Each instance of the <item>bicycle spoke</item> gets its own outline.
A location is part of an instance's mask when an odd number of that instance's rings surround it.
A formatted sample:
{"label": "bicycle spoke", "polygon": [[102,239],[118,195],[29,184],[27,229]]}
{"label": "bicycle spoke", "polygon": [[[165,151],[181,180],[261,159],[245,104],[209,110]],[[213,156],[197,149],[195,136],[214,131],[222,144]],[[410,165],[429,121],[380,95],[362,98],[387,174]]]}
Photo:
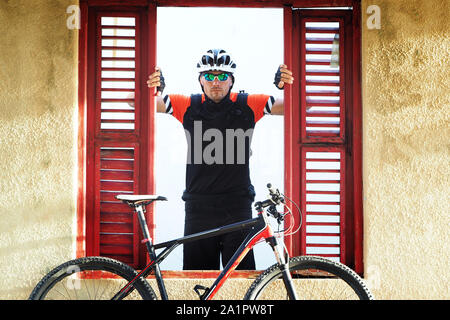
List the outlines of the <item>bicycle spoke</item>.
{"label": "bicycle spoke", "polygon": [[[361,299],[371,299],[372,297],[370,293],[363,283],[359,276],[344,265],[319,257],[296,257],[291,259],[289,266],[292,275],[294,288],[299,300],[313,300],[322,299],[337,300],[350,299],[354,300]],[[245,297],[247,299],[269,299],[290,298],[284,285],[279,267],[275,264],[258,277],[249,289]]]}

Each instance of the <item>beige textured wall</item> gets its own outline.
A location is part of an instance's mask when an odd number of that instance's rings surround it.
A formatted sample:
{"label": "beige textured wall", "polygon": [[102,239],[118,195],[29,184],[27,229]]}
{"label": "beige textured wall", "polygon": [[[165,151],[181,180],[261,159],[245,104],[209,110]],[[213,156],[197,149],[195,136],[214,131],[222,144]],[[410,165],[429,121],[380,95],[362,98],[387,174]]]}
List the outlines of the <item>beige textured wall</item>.
{"label": "beige textured wall", "polygon": [[[364,214],[364,260],[367,276],[377,297],[387,299],[450,299],[449,256],[449,149],[450,37],[450,1],[442,0],[423,1],[405,0],[363,0],[362,5],[363,16],[362,25],[363,144]],[[369,30],[366,26],[366,8],[370,5],[378,5],[381,13],[381,29]]]}
{"label": "beige textured wall", "polygon": [[15,0],[9,1],[1,0],[0,5],[0,211],[0,299],[20,299],[27,298],[36,281],[51,267],[73,256],[73,233],[76,199],[74,177],[76,165],[75,133],[77,82],[77,32],[66,28],[66,9],[75,0]]}
{"label": "beige textured wall", "polygon": [[[449,1],[377,0],[362,0],[363,167],[364,173],[364,257],[366,279],[378,299],[449,299],[449,201],[448,197],[449,153]],[[76,166],[77,72],[77,32],[66,28],[66,7],[78,2],[74,0],[0,0],[0,31],[2,42],[0,51],[0,299],[25,299],[35,284],[50,268],[74,256],[74,239],[76,195],[75,175]],[[219,294],[219,298],[241,298],[250,280],[235,280]],[[172,298],[195,298],[192,290],[195,280],[171,280],[168,286],[181,294]],[[366,7],[375,4],[381,8],[381,30],[369,30],[366,26]]]}

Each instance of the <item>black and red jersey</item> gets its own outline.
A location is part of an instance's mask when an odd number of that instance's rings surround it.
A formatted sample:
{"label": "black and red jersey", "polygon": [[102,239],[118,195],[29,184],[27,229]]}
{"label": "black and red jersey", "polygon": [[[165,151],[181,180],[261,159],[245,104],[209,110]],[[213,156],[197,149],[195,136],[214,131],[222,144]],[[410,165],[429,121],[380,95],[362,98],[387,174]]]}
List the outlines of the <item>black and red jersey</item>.
{"label": "black and red jersey", "polygon": [[254,197],[254,194],[250,179],[249,168],[250,146],[252,136],[255,125],[265,114],[270,114],[275,99],[270,95],[237,93],[232,92],[219,103],[215,103],[202,94],[188,96],[173,94],[165,96],[166,113],[172,114],[184,127],[188,144],[188,151],[186,173],[186,188],[183,196],[183,200],[214,200],[218,198],[238,195]]}

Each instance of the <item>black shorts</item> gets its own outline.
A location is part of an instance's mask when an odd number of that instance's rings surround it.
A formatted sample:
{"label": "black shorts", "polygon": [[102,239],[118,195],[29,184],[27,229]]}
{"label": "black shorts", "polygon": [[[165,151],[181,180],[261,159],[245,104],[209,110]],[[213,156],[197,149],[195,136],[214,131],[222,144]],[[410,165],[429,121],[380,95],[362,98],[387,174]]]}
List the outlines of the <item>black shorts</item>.
{"label": "black shorts", "polygon": [[[245,199],[244,200],[228,202],[219,201],[215,202],[193,201],[186,201],[185,206],[185,235],[191,234],[212,229],[252,218],[252,212],[251,205],[252,201]],[[220,259],[222,259],[222,266],[225,266],[246,237],[248,230],[240,230],[234,232],[200,240],[189,242],[184,244],[183,257],[183,270],[220,270]],[[241,270],[255,270],[255,264],[253,250],[250,250],[237,268]]]}

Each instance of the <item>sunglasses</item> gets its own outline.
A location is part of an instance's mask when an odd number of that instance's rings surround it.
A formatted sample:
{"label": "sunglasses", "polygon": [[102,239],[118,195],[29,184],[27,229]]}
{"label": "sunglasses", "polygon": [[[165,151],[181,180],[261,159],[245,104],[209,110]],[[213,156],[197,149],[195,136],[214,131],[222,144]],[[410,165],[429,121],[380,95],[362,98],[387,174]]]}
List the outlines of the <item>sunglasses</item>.
{"label": "sunglasses", "polygon": [[229,76],[230,75],[226,73],[216,74],[218,75],[211,73],[205,73],[202,75],[208,82],[212,82],[216,77],[220,82],[228,80]]}

